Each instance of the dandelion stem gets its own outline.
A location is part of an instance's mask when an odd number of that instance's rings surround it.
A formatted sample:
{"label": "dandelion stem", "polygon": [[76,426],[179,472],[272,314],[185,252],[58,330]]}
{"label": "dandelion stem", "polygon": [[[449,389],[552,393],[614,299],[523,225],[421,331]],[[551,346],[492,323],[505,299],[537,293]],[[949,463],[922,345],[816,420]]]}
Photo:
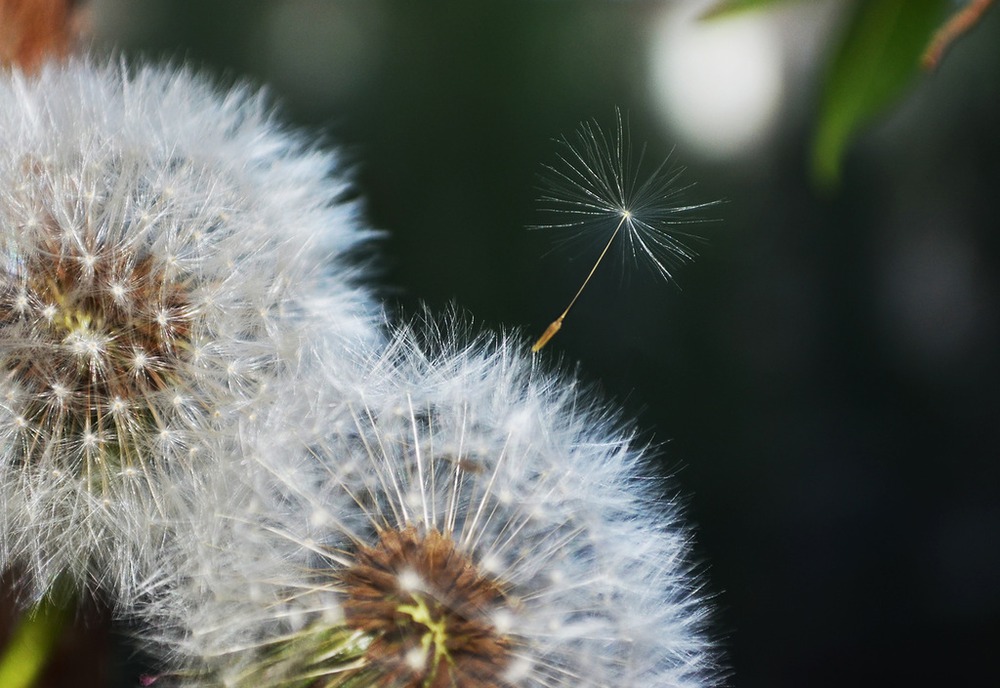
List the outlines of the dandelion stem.
{"label": "dandelion stem", "polygon": [[545,346],[548,342],[561,328],[563,321],[586,287],[618,235],[623,225],[631,216],[630,211],[626,210],[621,213],[621,219],[584,281],[562,314],[554,321],[548,327],[532,347],[532,352],[536,352]]}
{"label": "dandelion stem", "polygon": [[6,648],[5,654],[0,660],[0,686],[7,688],[29,688],[35,684],[57,645],[65,627],[65,623],[70,612],[64,595],[48,595],[27,612],[22,618]]}

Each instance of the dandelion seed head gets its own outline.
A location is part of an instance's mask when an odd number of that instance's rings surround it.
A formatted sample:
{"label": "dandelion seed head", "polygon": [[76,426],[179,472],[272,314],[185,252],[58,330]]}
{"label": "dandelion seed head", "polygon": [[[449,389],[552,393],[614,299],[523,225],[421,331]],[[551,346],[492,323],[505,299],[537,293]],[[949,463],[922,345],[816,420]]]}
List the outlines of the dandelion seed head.
{"label": "dandelion seed head", "polygon": [[[652,481],[640,482],[641,455],[616,421],[573,385],[543,372],[517,353],[522,344],[513,340],[460,346],[457,332],[424,339],[404,330],[385,350],[350,372],[334,367],[327,378],[332,400],[307,403],[322,418],[350,417],[349,429],[309,436],[304,463],[284,440],[255,455],[265,474],[279,480],[283,500],[301,504],[285,513],[309,513],[321,504],[331,520],[277,517],[239,533],[278,552],[300,546],[298,568],[254,560],[267,573],[260,575],[235,558],[211,574],[213,594],[180,622],[182,641],[174,645],[182,670],[196,675],[194,685],[212,685],[213,676],[239,674],[248,685],[275,688],[311,681],[329,688],[363,685],[378,688],[441,686],[519,688],[691,687],[710,684],[711,656],[699,630],[703,610],[684,562],[687,536],[647,491]],[[243,610],[220,628],[217,621],[248,577],[267,582],[269,607]],[[287,626],[288,609],[305,611],[307,621],[295,632]],[[533,433],[509,419],[534,414]],[[291,473],[281,468],[288,461],[306,470]]]}
{"label": "dandelion seed head", "polygon": [[[374,337],[367,294],[353,285],[355,270],[339,258],[368,236],[356,226],[351,210],[336,203],[343,183],[330,177],[336,162],[277,125],[262,97],[244,88],[222,95],[204,81],[182,70],[69,61],[27,76],[15,70],[0,75],[0,374],[19,390],[16,411],[0,430],[0,499],[35,511],[10,514],[0,541],[0,569],[17,562],[30,572],[29,596],[43,595],[55,577],[63,573],[85,586],[108,583],[123,590],[134,584],[162,536],[135,524],[167,522],[175,491],[165,483],[180,470],[207,470],[208,464],[170,464],[197,444],[212,448],[200,455],[207,463],[231,455],[247,425],[239,422],[274,399],[266,384],[299,364],[303,342],[328,327],[349,338]],[[89,505],[110,504],[118,520],[91,512]],[[57,470],[64,480],[48,480]]]}

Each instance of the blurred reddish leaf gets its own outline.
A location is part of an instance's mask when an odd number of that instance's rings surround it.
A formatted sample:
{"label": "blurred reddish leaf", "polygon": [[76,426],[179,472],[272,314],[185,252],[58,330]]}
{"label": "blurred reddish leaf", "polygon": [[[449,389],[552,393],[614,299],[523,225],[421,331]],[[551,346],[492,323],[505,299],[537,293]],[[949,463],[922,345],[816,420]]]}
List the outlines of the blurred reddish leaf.
{"label": "blurred reddish leaf", "polygon": [[64,58],[70,51],[74,42],[74,0],[0,0],[0,64],[6,66],[15,65],[27,71],[33,71],[45,60],[51,58]]}

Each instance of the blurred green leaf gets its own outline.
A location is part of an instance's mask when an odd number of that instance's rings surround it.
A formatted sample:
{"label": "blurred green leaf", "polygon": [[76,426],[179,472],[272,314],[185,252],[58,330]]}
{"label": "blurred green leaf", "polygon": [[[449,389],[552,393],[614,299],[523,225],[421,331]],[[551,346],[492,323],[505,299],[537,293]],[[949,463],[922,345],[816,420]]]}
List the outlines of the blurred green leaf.
{"label": "blurred green leaf", "polygon": [[67,605],[65,595],[57,593],[47,596],[24,613],[0,657],[0,685],[4,688],[30,688],[35,685],[55,650],[68,622],[72,617],[72,608]]}
{"label": "blurred green leaf", "polygon": [[931,36],[946,15],[947,0],[862,0],[857,2],[843,40],[829,66],[823,89],[816,134],[813,142],[811,167],[814,179],[821,187],[834,188],[839,182],[843,152],[853,135],[899,95],[919,69],[919,59]]}
{"label": "blurred green leaf", "polygon": [[790,0],[721,0],[715,3],[699,17],[703,20],[711,20],[726,17],[746,11],[765,8],[771,5],[790,2]]}

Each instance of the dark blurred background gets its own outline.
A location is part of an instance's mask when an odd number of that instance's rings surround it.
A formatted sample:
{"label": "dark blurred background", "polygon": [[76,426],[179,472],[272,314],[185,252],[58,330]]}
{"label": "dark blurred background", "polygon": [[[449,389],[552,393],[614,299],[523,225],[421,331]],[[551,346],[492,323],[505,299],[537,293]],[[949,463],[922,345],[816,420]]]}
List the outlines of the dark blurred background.
{"label": "dark blurred background", "polygon": [[551,236],[523,228],[545,220],[537,211],[538,171],[557,154],[552,140],[591,118],[611,127],[616,105],[628,113],[634,141],[686,165],[687,201],[727,200],[706,214],[721,221],[692,228],[706,238],[696,262],[679,270],[675,287],[644,271],[603,266],[545,354],[580,366],[581,375],[614,397],[663,448],[662,463],[696,530],[696,555],[718,610],[713,624],[736,687],[995,684],[1000,644],[1000,407],[998,399],[1000,326],[1000,10],[955,47],[937,73],[920,79],[902,102],[850,146],[840,189],[823,195],[810,185],[806,164],[823,64],[843,23],[842,2],[804,2],[703,26],[692,19],[704,2],[304,0],[95,0],[92,18],[101,48],[191,63],[228,83],[241,78],[268,85],[288,120],[344,151],[372,225],[386,231],[374,285],[401,315],[415,315],[423,302],[439,313],[454,304],[486,328],[515,328],[535,336],[563,309],[597,254],[552,249]]}

